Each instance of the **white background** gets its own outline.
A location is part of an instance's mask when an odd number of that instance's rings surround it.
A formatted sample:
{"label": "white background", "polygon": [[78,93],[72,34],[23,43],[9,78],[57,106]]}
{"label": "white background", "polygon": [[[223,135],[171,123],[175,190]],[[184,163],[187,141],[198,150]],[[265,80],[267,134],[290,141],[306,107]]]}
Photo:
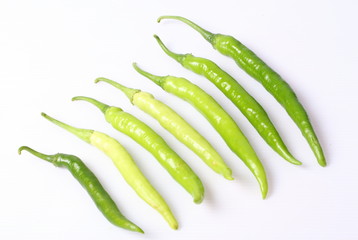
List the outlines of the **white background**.
{"label": "white background", "polygon": [[[0,206],[0,239],[206,239],[326,239],[358,239],[358,162],[356,158],[357,144],[358,101],[357,58],[357,1],[283,1],[228,1],[139,1],[109,0],[101,1],[45,0],[19,1],[1,0],[0,5],[0,127],[1,131]],[[289,82],[308,112],[324,149],[328,164],[326,168],[320,167],[298,129],[279,104],[254,80],[237,67],[232,60],[219,54],[198,34],[182,23],[170,20],[156,23],[157,17],[167,14],[185,16],[211,31],[233,35],[253,50]],[[220,137],[204,118],[187,103],[167,93],[134,71],[130,64],[135,61],[144,69],[158,75],[172,75],[186,77],[207,91],[232,115],[252,143],[267,170],[270,188],[268,198],[262,201],[257,183],[246,167],[229,149]],[[291,151],[304,164],[300,167],[289,164],[272,151],[229,100],[207,80],[186,70],[163,53],[152,36],[156,32],[167,46],[175,52],[210,58],[235,77],[265,108]],[[180,154],[201,178],[206,188],[206,198],[201,205],[194,204],[188,194],[170,178],[149,153],[128,137],[111,128],[97,109],[87,103],[69,101],[75,95],[90,96],[109,104],[121,107],[144,121],[165,138],[172,148]],[[229,182],[213,172],[194,154],[162,128],[156,121],[130,104],[124,95],[116,89],[104,83],[94,84],[94,79],[101,76],[107,77],[129,86],[150,92],[173,108],[209,140],[232,168],[236,181]],[[74,126],[102,131],[116,138],[126,147],[145,174],[170,205],[180,224],[179,231],[171,230],[159,214],[140,199],[128,186],[110,160],[103,153],[40,117],[42,111]],[[27,145],[39,151],[50,154],[60,152],[77,155],[93,170],[125,215],[145,230],[145,235],[129,232],[111,225],[96,208],[87,194],[70,174],[24,152],[21,156],[17,155],[17,147]]]}

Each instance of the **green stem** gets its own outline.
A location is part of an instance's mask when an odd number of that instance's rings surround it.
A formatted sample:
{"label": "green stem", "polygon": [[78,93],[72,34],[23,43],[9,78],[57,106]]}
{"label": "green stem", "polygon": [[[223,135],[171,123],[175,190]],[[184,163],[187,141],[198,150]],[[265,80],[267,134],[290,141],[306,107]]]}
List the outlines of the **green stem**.
{"label": "green stem", "polygon": [[138,67],[136,63],[133,63],[133,66],[136,71],[142,75],[153,81],[155,83],[161,87],[162,87],[163,84],[165,79],[165,76],[160,76],[154,75],[150,73],[145,71]]}
{"label": "green stem", "polygon": [[83,100],[88,102],[94,105],[100,109],[103,114],[105,114],[106,111],[110,106],[92,98],[83,96],[77,96],[72,98],[72,101]]}
{"label": "green stem", "polygon": [[59,126],[72,133],[81,139],[89,143],[90,143],[90,138],[93,133],[93,130],[83,129],[73,127],[55,119],[44,113],[41,113],[42,116],[51,122]]}
{"label": "green stem", "polygon": [[49,155],[43,154],[32,149],[32,148],[25,146],[23,146],[18,149],[18,153],[21,154],[22,151],[25,150],[29,152],[37,157],[39,157],[41,159],[45,160],[49,162],[54,163],[55,159],[56,159],[56,155]]}
{"label": "green stem", "polygon": [[163,19],[173,19],[178,20],[182,22],[183,22],[191,27],[202,35],[208,42],[212,43],[215,34],[212,33],[202,28],[193,22],[188,19],[184,18],[185,17],[175,16],[162,16],[157,19],[158,23]]}
{"label": "green stem", "polygon": [[185,55],[183,54],[178,54],[173,52],[168,49],[157,35],[154,35],[154,37],[157,41],[160,46],[166,54],[174,59],[180,63],[182,63],[185,57]]}
{"label": "green stem", "polygon": [[130,99],[131,103],[133,99],[133,95],[139,92],[140,92],[140,90],[126,87],[120,84],[119,83],[112,80],[106,78],[100,77],[95,80],[95,83],[97,83],[101,81],[108,83],[113,86],[117,88],[126,94],[126,96]]}

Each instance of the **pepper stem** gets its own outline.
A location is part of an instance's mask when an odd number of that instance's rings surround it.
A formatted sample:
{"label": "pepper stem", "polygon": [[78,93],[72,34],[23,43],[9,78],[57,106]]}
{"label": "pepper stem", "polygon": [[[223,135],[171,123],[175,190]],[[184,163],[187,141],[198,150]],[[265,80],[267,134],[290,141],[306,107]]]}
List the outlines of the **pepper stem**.
{"label": "pepper stem", "polygon": [[185,55],[183,54],[178,54],[173,52],[168,49],[157,35],[154,35],[154,37],[157,41],[160,46],[166,54],[174,59],[180,63],[182,63],[185,57]]}
{"label": "pepper stem", "polygon": [[126,87],[120,84],[119,83],[112,80],[106,78],[100,77],[95,80],[95,83],[97,83],[101,81],[108,83],[113,86],[117,88],[123,92],[129,99],[132,103],[133,97],[133,95],[139,92],[140,92],[140,90]]}
{"label": "pepper stem", "polygon": [[175,16],[162,16],[157,19],[158,24],[162,19],[171,19],[178,20],[182,22],[183,22],[191,27],[202,35],[208,42],[212,43],[214,38],[215,34],[212,33],[202,28],[193,22],[188,19],[184,18],[185,17]]}
{"label": "pepper stem", "polygon": [[25,150],[29,152],[37,157],[39,157],[41,159],[45,160],[49,162],[54,163],[55,159],[56,159],[56,155],[47,155],[36,151],[31,148],[26,146],[23,146],[18,149],[18,154],[20,155],[23,150]]}
{"label": "pepper stem", "polygon": [[132,64],[135,70],[140,74],[146,77],[151,80],[155,83],[161,87],[162,87],[163,84],[165,79],[165,76],[160,76],[154,75],[150,73],[145,71],[138,67],[136,63],[134,63]]}
{"label": "pepper stem", "polygon": [[91,103],[97,107],[101,110],[101,112],[105,114],[106,111],[110,106],[92,98],[83,96],[77,96],[72,98],[72,101],[83,100],[88,102]]}
{"label": "pepper stem", "polygon": [[81,139],[89,143],[90,143],[90,138],[94,131],[93,130],[76,128],[72,126],[66,124],[53,118],[48,115],[44,113],[41,113],[42,116],[51,122],[59,126],[72,133]]}

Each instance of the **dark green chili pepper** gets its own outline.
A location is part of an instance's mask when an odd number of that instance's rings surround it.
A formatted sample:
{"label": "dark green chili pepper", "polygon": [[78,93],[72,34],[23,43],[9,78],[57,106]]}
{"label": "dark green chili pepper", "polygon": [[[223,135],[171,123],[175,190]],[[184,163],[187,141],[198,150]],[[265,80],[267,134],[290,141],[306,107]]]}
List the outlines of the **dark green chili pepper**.
{"label": "dark green chili pepper", "polygon": [[103,133],[88,129],[82,129],[71,126],[53,118],[43,112],[41,115],[49,121],[70,132],[86,142],[96,147],[107,155],[113,162],[125,180],[137,194],[141,198],[161,214],[168,223],[172,229],[178,229],[178,224],[169,207],[162,197],[150,183],[140,170],[132,158],[123,146],[115,139]]}
{"label": "dark green chili pepper", "polygon": [[71,100],[83,100],[91,103],[100,109],[105,116],[106,121],[111,124],[114,128],[130,137],[150,152],[177,182],[194,197],[194,202],[199,203],[203,200],[204,192],[204,188],[200,179],[182,158],[168,146],[164,139],[160,136],[150,127],[139,119],[117,107],[107,105],[92,98],[80,96],[74,98]]}
{"label": "dark green chili pepper", "polygon": [[260,104],[232,77],[213,62],[210,60],[203,58],[196,57],[191,54],[177,54],[170,51],[162,42],[156,34],[155,37],[157,41],[166,54],[174,59],[186,68],[196,73],[204,76],[213,83],[232,101],[250,122],[256,129],[261,136],[268,144],[274,150],[285,159],[291,163],[298,165],[302,164],[292,156],[285,145],[275,127],[267,114]]}
{"label": "dark green chili pepper", "polygon": [[21,146],[18,151],[20,155],[22,150],[25,150],[36,156],[53,164],[57,167],[63,167],[68,169],[71,173],[80,183],[85,189],[91,197],[95,203],[97,207],[110,222],[115,225],[122,228],[133,231],[144,233],[142,229],[127,219],[119,210],[115,203],[110,196],[103,187],[97,178],[91,170],[76,156],[59,153],[52,155],[46,155],[38,152],[26,146]]}
{"label": "dark green chili pepper", "polygon": [[158,85],[164,90],[177,96],[189,102],[202,113],[222,137],[226,143],[235,154],[240,157],[257,179],[260,185],[263,198],[266,196],[268,189],[265,171],[254,150],[245,136],[230,115],[217,103],[213,97],[212,97],[199,87],[186,79],[172,76],[157,76],[149,73],[141,69],[135,64],[133,65],[137,72],[148,78]]}
{"label": "dark green chili pepper", "polygon": [[239,41],[231,36],[219,34],[214,34],[205,30],[186,18],[175,16],[163,16],[158,19],[158,22],[163,19],[175,19],[184,22],[197,31],[216,49],[221,53],[234,59],[237,64],[240,67],[264,86],[267,91],[272,94],[275,98],[284,108],[299,128],[309,144],[317,159],[319,164],[322,166],[326,166],[326,162],[322,148],[311,124],[308,115],[292,89],[287,82],[283,80],[281,76],[272,69],[262,60],[258,56]]}

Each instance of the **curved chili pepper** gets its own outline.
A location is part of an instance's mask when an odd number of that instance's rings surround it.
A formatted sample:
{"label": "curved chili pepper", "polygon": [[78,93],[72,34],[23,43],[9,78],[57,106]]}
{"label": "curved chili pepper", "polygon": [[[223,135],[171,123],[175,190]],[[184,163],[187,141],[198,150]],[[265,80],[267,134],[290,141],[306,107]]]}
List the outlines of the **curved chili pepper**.
{"label": "curved chili pepper", "polygon": [[95,82],[103,81],[108,83],[124,92],[130,100],[133,105],[135,105],[158,121],[161,125],[201,158],[206,163],[209,165],[216,165],[215,170],[222,174],[226,179],[231,180],[233,179],[231,175],[232,173],[230,167],[229,169],[221,157],[206,139],[202,136],[196,130],[171,108],[162,102],[154,98],[152,94],[135,89],[125,87],[117,82],[104,78],[98,78]]}
{"label": "curved chili pepper", "polygon": [[260,104],[232,77],[213,62],[208,59],[193,56],[192,54],[177,54],[169,50],[163,43],[158,36],[155,35],[157,42],[167,55],[174,59],[186,68],[196,73],[204,76],[213,83],[229,98],[251,123],[262,137],[268,144],[274,150],[285,159],[289,162],[298,165],[302,163],[294,158],[288,150],[266,112]]}
{"label": "curved chili pepper", "polygon": [[219,34],[214,34],[200,27],[191,21],[185,18],[177,16],[163,16],[158,19],[158,23],[163,19],[175,19],[184,22],[198,32],[217,50],[221,53],[234,59],[238,66],[263,85],[267,91],[273,95],[278,102],[282,105],[298,127],[309,144],[317,159],[318,163],[322,166],[326,166],[326,160],[321,146],[310,121],[308,115],[292,89],[286,81],[254,53],[239,41],[232,36]]}
{"label": "curved chili pepper", "polygon": [[66,124],[51,117],[44,113],[40,114],[49,121],[70,132],[86,142],[96,147],[106,154],[113,162],[122,175],[125,180],[139,196],[141,198],[161,214],[168,223],[172,229],[178,229],[178,224],[169,207],[161,196],[150,183],[142,173],[126,150],[118,141],[103,133],[92,130],[76,128]]}
{"label": "curved chili pepper", "polygon": [[193,105],[205,117],[221,136],[232,151],[241,159],[254,175],[259,183],[263,197],[267,195],[268,188],[266,174],[261,162],[247,139],[238,126],[228,113],[215,101],[216,100],[198,86],[185,79],[172,76],[157,76],[149,73],[141,69],[135,64],[133,64],[136,71],[151,80],[158,85],[164,90],[181,98]]}
{"label": "curved chili pepper", "polygon": [[117,226],[129,230],[144,233],[142,229],[127,219],[120,211],[110,196],[103,187],[97,178],[91,170],[76,156],[67,154],[59,153],[52,155],[46,155],[38,152],[26,146],[23,146],[19,148],[18,152],[20,155],[22,151],[25,150],[38,157],[51,163],[57,167],[63,167],[68,169],[71,173],[80,183],[90,196],[95,203],[97,207],[108,220],[113,224]]}
{"label": "curved chili pepper", "polygon": [[201,202],[203,198],[204,188],[202,183],[198,176],[194,172],[180,156],[170,148],[163,138],[156,133],[153,129],[137,118],[130,114],[125,112],[120,108],[107,105],[92,98],[80,96],[74,98],[71,100],[83,100],[91,103],[100,109],[104,115],[107,122],[111,124],[115,129],[129,136],[139,144],[149,151],[168,172],[181,186],[193,196],[195,202]]}

